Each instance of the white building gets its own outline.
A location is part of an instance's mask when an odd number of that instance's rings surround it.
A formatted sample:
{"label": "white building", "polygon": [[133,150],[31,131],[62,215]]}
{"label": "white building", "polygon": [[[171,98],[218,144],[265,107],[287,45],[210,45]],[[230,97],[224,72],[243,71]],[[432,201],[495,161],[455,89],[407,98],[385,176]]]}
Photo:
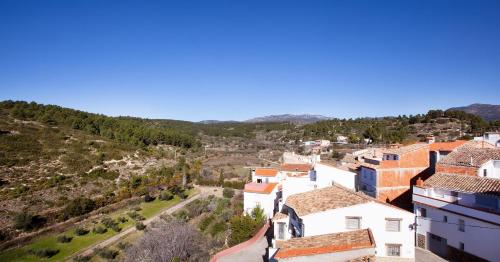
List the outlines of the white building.
{"label": "white building", "polygon": [[417,228],[416,232],[417,246],[427,249],[439,255],[452,260],[475,261],[479,258],[491,261],[498,261],[500,254],[500,180],[467,175],[437,173],[432,176],[423,183],[420,179],[413,188],[413,197],[414,209],[416,216]]}
{"label": "white building", "polygon": [[500,147],[500,132],[486,132],[483,136],[479,137],[474,137],[474,140],[477,141],[484,141],[496,146],[496,147]]}
{"label": "white building", "polygon": [[377,257],[396,257],[410,260],[414,259],[414,232],[412,228],[414,221],[414,214],[377,200],[361,193],[358,193],[340,186],[335,185],[324,188],[290,196],[286,201],[281,211],[273,218],[275,238],[269,252],[271,257],[280,252],[281,242],[296,238],[308,237],[366,229],[370,229],[373,235]]}
{"label": "white building", "polygon": [[354,190],[356,186],[356,172],[352,172],[346,167],[333,165],[328,163],[316,163],[314,166],[314,170],[316,174],[316,183],[318,188],[321,188],[335,184],[339,184],[347,188]]}
{"label": "white building", "polygon": [[252,182],[259,183],[279,183],[281,180],[281,174],[277,169],[271,168],[257,168],[253,170],[252,171]]}
{"label": "white building", "polygon": [[268,219],[272,218],[274,214],[278,208],[278,198],[279,200],[278,191],[278,183],[256,183],[252,182],[245,185],[244,192],[244,209],[245,213],[250,214],[255,207],[259,207],[263,209],[265,214]]}
{"label": "white building", "polygon": [[320,159],[320,155],[314,155],[316,154],[308,155],[304,155],[296,154],[293,152],[283,152],[282,162],[286,164],[313,164],[321,161]]}

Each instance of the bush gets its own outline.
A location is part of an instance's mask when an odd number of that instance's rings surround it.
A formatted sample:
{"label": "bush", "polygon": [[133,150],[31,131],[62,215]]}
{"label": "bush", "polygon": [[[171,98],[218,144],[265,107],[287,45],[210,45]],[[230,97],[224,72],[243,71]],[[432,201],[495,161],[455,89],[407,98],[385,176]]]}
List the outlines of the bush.
{"label": "bush", "polygon": [[145,220],[145,218],[141,215],[135,211],[131,212],[128,212],[127,214],[130,218],[134,220],[139,221]]}
{"label": "bush", "polygon": [[118,257],[119,251],[111,249],[105,248],[97,248],[93,251],[102,258],[107,259],[114,259],[117,255]]}
{"label": "bush", "polygon": [[218,222],[213,224],[210,229],[209,232],[211,235],[212,236],[214,236],[220,233],[225,231],[226,227],[226,223],[222,221],[220,221]]}
{"label": "bush", "polygon": [[25,231],[29,231],[40,227],[46,222],[46,219],[38,215],[33,215],[27,212],[24,212],[24,211],[19,213],[14,216],[14,225],[16,229],[20,229]]}
{"label": "bush", "polygon": [[104,217],[101,221],[101,223],[105,225],[107,228],[111,228],[112,229],[116,232],[120,232],[121,230],[121,229],[116,221],[108,217]]}
{"label": "bush", "polygon": [[81,236],[85,235],[89,233],[89,230],[86,229],[81,227],[77,227],[74,232],[75,232],[75,235],[80,236]]}
{"label": "bush", "polygon": [[122,216],[123,217],[118,217],[117,219],[119,223],[125,223],[129,220],[127,218]]}
{"label": "bush", "polygon": [[38,250],[31,249],[27,252],[30,254],[41,258],[49,258],[59,253],[59,249],[43,248],[41,249],[36,249]]}
{"label": "bush", "polygon": [[104,227],[99,225],[99,226],[94,227],[92,231],[97,234],[103,234],[107,232],[107,228]]}
{"label": "bush", "polygon": [[146,194],[144,197],[144,202],[151,202],[155,200],[155,197],[151,196],[150,194]]}
{"label": "bush", "polygon": [[90,212],[96,208],[96,204],[95,203],[92,199],[79,197],[70,201],[63,210],[62,213],[64,219],[71,218],[69,217],[79,216]]}
{"label": "bush", "polygon": [[117,245],[118,248],[122,250],[126,250],[130,245],[130,244],[126,242],[120,241]]}
{"label": "bush", "polygon": [[160,193],[160,200],[168,201],[173,199],[174,197],[174,195],[169,191],[164,191]]}
{"label": "bush", "polygon": [[72,239],[73,238],[65,235],[61,235],[57,237],[57,241],[61,243],[67,243],[71,242]]}
{"label": "bush", "polygon": [[73,261],[76,262],[87,262],[91,261],[91,256],[77,256],[73,258]]}
{"label": "bush", "polygon": [[199,229],[202,231],[205,231],[215,218],[213,215],[209,215],[202,219],[202,220],[199,225]]}
{"label": "bush", "polygon": [[137,230],[143,230],[146,228],[146,224],[145,226],[142,222],[136,222],[135,226]]}
{"label": "bush", "polygon": [[234,189],[230,188],[224,188],[223,191],[223,196],[226,198],[232,198],[234,195]]}

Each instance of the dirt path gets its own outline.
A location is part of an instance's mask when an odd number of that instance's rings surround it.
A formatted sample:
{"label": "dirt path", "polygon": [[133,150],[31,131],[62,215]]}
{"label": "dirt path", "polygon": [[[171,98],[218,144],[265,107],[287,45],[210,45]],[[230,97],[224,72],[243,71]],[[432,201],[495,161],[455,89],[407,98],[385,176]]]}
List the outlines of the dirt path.
{"label": "dirt path", "polygon": [[[153,221],[159,217],[164,214],[171,214],[178,210],[182,209],[186,205],[191,202],[201,197],[205,197],[211,195],[222,196],[222,188],[210,187],[196,187],[198,192],[193,196],[175,205],[142,222],[146,225],[149,225]],[[114,243],[137,230],[134,225],[131,227],[122,231],[116,235],[112,236],[112,237],[91,246],[81,251],[74,254],[68,258],[68,260],[78,255],[82,256],[86,256],[91,255],[95,248],[102,248],[110,245]]]}

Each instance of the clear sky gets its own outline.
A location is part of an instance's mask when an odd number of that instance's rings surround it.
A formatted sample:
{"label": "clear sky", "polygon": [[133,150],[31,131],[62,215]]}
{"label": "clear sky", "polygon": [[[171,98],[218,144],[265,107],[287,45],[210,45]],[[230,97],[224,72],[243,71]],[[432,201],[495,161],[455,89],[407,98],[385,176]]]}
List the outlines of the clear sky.
{"label": "clear sky", "polygon": [[0,100],[23,100],[54,104],[104,114],[192,120],[216,119],[223,120],[242,120],[257,116],[286,113],[309,113],[340,117],[375,116],[422,113],[430,109],[466,105],[476,102],[500,104],[500,1],[461,1],[457,0],[407,1],[269,1],[242,0],[216,1],[93,1],[87,0],[41,1],[0,0]]}

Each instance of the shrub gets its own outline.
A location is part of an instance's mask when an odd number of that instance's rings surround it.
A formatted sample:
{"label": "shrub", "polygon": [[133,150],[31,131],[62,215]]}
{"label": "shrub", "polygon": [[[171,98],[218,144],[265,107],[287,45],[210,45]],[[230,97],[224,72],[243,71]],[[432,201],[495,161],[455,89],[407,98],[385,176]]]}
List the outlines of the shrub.
{"label": "shrub", "polygon": [[33,215],[27,212],[24,212],[24,211],[19,213],[14,216],[14,225],[16,229],[20,229],[25,231],[29,231],[40,227],[46,222],[45,218],[38,215]]}
{"label": "shrub", "polygon": [[151,196],[148,192],[148,194],[144,195],[144,202],[151,202],[155,200],[155,197]]}
{"label": "shrub", "polygon": [[57,237],[57,241],[61,243],[67,243],[71,242],[72,239],[73,238],[65,235],[61,235]]}
{"label": "shrub", "polygon": [[173,194],[169,191],[164,191],[160,193],[160,200],[168,201],[173,199],[174,198]]}
{"label": "shrub", "polygon": [[145,218],[140,214],[135,211],[131,212],[128,212],[127,214],[130,218],[134,220],[139,221],[145,220]]}
{"label": "shrub", "polygon": [[202,231],[205,231],[215,218],[213,215],[209,215],[202,219],[202,220],[199,225],[199,229]]}
{"label": "shrub", "polygon": [[93,251],[102,258],[107,259],[114,259],[119,253],[119,251],[107,248],[97,248]]}
{"label": "shrub", "polygon": [[209,232],[211,235],[212,236],[214,236],[220,233],[225,231],[226,227],[226,223],[222,221],[220,221],[218,222],[213,224],[210,229]]}
{"label": "shrub", "polygon": [[121,216],[122,217],[118,217],[117,219],[119,223],[125,223],[129,220],[125,217]]}
{"label": "shrub", "polygon": [[96,204],[93,200],[88,198],[79,197],[74,199],[69,201],[69,202],[63,210],[62,213],[64,219],[71,218],[69,217],[79,216],[90,212],[96,208]]}
{"label": "shrub", "polygon": [[137,230],[143,230],[146,228],[146,224],[145,226],[142,222],[136,222],[135,226]]}
{"label": "shrub", "polygon": [[77,227],[74,232],[75,232],[75,235],[80,236],[85,235],[89,233],[89,230],[86,229],[81,227]]}
{"label": "shrub", "polygon": [[31,249],[27,252],[30,254],[41,258],[49,258],[59,253],[59,249],[43,248],[41,249],[36,249],[38,250]]}
{"label": "shrub", "polygon": [[122,250],[126,250],[130,245],[130,244],[126,242],[120,241],[117,245],[118,248]]}
{"label": "shrub", "polygon": [[94,227],[92,231],[97,234],[103,234],[107,232],[107,228],[104,227],[99,225],[99,226]]}
{"label": "shrub", "polygon": [[73,261],[76,262],[87,262],[91,261],[91,256],[77,256],[73,258]]}
{"label": "shrub", "polygon": [[234,189],[230,188],[224,188],[223,191],[223,196],[226,198],[232,198],[234,195]]}
{"label": "shrub", "polygon": [[231,219],[230,224],[231,230],[231,234],[229,240],[229,246],[233,246],[247,240],[251,238],[256,228],[256,224],[254,219],[251,216],[245,215],[243,216],[236,216]]}

